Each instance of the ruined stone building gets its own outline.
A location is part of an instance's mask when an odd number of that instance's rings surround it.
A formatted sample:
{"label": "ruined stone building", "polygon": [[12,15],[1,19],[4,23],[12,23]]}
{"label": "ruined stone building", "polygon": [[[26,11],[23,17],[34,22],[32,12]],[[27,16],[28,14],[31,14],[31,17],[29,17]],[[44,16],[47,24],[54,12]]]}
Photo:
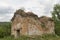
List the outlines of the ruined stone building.
{"label": "ruined stone building", "polygon": [[49,34],[53,34],[54,32],[54,22],[52,18],[44,16],[40,17],[39,17],[33,13],[31,12],[26,12],[23,10],[20,9],[18,10],[14,13],[13,19],[12,17],[11,22],[12,23],[11,30],[11,35],[14,35],[16,37],[20,35],[36,35]]}

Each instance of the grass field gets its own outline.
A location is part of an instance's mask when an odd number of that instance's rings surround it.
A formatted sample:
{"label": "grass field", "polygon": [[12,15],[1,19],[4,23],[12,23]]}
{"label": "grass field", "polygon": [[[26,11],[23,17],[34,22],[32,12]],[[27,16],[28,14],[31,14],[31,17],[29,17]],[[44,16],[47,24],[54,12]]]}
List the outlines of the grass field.
{"label": "grass field", "polygon": [[14,38],[10,36],[8,37],[1,38],[0,40],[60,40],[60,37],[55,35],[45,35],[43,36],[35,36],[33,37],[21,36],[18,38]]}

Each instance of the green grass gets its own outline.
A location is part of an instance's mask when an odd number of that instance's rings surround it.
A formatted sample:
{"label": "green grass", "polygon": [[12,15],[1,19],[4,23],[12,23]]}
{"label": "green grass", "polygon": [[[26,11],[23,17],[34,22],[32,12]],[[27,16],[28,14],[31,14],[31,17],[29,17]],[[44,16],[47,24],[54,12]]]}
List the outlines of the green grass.
{"label": "green grass", "polygon": [[1,38],[0,40],[60,40],[60,37],[55,35],[45,35],[41,36],[37,36],[31,37],[25,36],[21,36],[18,38],[14,38],[10,36],[8,37]]}

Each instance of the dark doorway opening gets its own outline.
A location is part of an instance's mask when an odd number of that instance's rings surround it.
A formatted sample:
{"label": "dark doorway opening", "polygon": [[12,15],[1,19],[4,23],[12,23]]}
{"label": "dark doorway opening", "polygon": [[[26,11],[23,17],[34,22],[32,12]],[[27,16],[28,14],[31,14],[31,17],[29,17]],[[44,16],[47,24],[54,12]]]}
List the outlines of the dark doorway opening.
{"label": "dark doorway opening", "polygon": [[16,30],[17,32],[17,37],[20,37],[20,30]]}

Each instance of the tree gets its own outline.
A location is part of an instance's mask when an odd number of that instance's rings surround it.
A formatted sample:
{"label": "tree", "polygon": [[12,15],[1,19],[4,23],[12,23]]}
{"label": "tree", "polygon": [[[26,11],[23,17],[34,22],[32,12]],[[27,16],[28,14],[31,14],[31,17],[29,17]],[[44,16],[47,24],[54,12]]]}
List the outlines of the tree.
{"label": "tree", "polygon": [[52,16],[56,22],[56,20],[59,21],[60,21],[60,4],[56,4],[53,9]]}
{"label": "tree", "polygon": [[55,25],[55,33],[59,35],[60,35],[60,4],[56,4],[53,9],[52,14],[52,18],[54,19]]}

